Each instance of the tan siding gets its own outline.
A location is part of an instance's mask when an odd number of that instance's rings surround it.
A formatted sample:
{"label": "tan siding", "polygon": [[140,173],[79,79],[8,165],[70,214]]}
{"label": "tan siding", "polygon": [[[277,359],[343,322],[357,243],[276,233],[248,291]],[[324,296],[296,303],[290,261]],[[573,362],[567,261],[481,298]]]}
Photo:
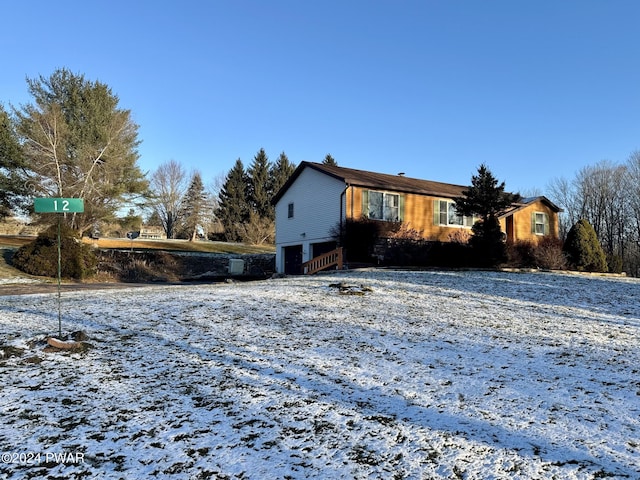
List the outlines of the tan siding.
{"label": "tan siding", "polygon": [[[422,232],[424,238],[429,240],[450,241],[452,235],[458,235],[461,231],[470,232],[470,228],[454,227],[450,227],[434,225],[434,200],[441,198],[409,193],[402,193],[405,199],[404,210],[404,222],[412,229]],[[347,214],[349,218],[356,220],[362,218],[362,191],[366,189],[360,187],[350,187],[347,196]],[[452,200],[442,198],[442,200]]]}
{"label": "tan siding", "polygon": [[558,238],[559,234],[558,217],[554,210],[541,201],[537,201],[517,211],[513,214],[514,224],[514,229],[515,241],[520,241],[524,240],[537,242],[544,237],[542,235],[538,235],[532,232],[531,217],[534,212],[547,213],[549,220],[549,235]]}
{"label": "tan siding", "polygon": [[[422,232],[424,238],[430,240],[451,241],[453,237],[470,234],[472,229],[465,227],[454,227],[434,225],[434,200],[451,200],[451,199],[408,193],[403,193],[405,198],[404,217],[404,223],[408,224],[410,228]],[[533,212],[542,212],[547,214],[549,219],[549,234],[558,238],[558,218],[557,213],[542,201],[537,201],[517,211],[512,216],[513,224],[509,231],[509,240],[526,240],[538,242],[543,236],[532,233],[531,226],[531,216]],[[348,218],[355,219],[362,219],[362,191],[366,189],[361,187],[350,187],[346,197]],[[507,232],[507,220],[503,217],[500,221],[502,231]]]}

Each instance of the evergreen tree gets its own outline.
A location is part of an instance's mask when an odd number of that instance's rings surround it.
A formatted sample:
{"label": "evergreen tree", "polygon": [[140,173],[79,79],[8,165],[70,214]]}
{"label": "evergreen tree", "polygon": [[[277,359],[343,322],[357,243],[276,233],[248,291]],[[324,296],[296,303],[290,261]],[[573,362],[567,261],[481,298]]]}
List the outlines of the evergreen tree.
{"label": "evergreen tree", "polygon": [[34,103],[22,105],[20,109],[14,108],[15,130],[19,138],[26,168],[25,172],[37,196],[66,197],[76,197],[85,199],[84,215],[69,215],[64,219],[83,232],[100,220],[112,218],[118,210],[134,196],[147,193],[147,182],[142,171],[137,166],[139,141],[138,136],[138,125],[131,120],[131,111],[118,108],[119,99],[105,83],[87,81],[84,76],[75,74],[65,69],[59,69],[47,78],[27,79],[29,93],[34,97]]}
{"label": "evergreen tree", "polygon": [[506,247],[504,243],[504,236],[500,229],[499,217],[507,211],[512,205],[520,200],[520,195],[505,192],[505,182],[498,184],[498,180],[492,174],[486,165],[482,164],[478,169],[478,174],[472,177],[472,184],[469,189],[462,192],[464,196],[455,198],[456,210],[459,216],[476,216],[480,218],[472,228],[472,237],[470,241],[476,261],[485,266],[495,265],[503,261],[506,257]]}
{"label": "evergreen tree", "polygon": [[23,166],[23,152],[13,125],[7,113],[0,104],[0,220],[5,217],[17,212],[14,210],[19,210],[25,206],[24,199],[26,192],[24,181],[20,174]]}
{"label": "evergreen tree", "polygon": [[154,209],[149,215],[145,222],[147,226],[162,227],[163,223],[158,212]]}
{"label": "evergreen tree", "polygon": [[274,217],[274,208],[270,202],[271,198],[269,172],[270,174],[270,163],[264,149],[261,148],[254,158],[253,162],[248,171],[249,182],[248,187],[248,202],[252,211],[257,214],[260,218],[268,218],[270,219]]}
{"label": "evergreen tree", "polygon": [[282,152],[273,166],[272,166],[270,174],[271,184],[270,190],[271,194],[271,199],[276,194],[293,173],[295,170],[295,165],[290,162],[286,154]]}
{"label": "evergreen tree", "polygon": [[338,164],[334,158],[329,154],[327,154],[324,159],[322,163],[322,164],[332,166],[338,166]]}
{"label": "evergreen tree", "polygon": [[133,208],[128,210],[128,214],[124,217],[118,219],[118,223],[122,231],[138,231],[141,229],[143,221],[141,216],[136,214],[135,210]]}
{"label": "evergreen tree", "polygon": [[243,164],[239,157],[234,166],[229,172],[219,194],[219,204],[216,214],[225,229],[225,237],[227,241],[241,241],[240,226],[248,221],[250,209],[247,199],[248,181],[248,177]]}
{"label": "evergreen tree", "polygon": [[207,218],[208,197],[201,176],[200,172],[194,172],[189,186],[182,201],[182,212],[181,216],[183,224],[183,231],[186,237],[191,241],[195,241],[199,229],[202,229],[204,234],[204,228]]}
{"label": "evergreen tree", "polygon": [[607,272],[607,266],[606,256],[598,239],[594,228],[587,220],[581,219],[571,227],[564,245],[563,250],[567,255],[569,263],[575,268],[580,271],[599,272]]}

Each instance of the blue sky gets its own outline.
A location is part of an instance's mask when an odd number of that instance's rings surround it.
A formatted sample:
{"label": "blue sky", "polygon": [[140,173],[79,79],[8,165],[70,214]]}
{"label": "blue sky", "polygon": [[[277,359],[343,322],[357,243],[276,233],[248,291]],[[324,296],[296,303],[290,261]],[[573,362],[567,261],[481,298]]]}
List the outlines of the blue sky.
{"label": "blue sky", "polygon": [[637,37],[640,3],[634,0],[547,0],[333,1],[280,0],[82,1],[3,1],[2,5],[0,99],[5,106],[29,102],[25,77],[48,76],[61,66],[107,84],[140,126],[140,167],[147,172],[172,159],[182,163],[188,171],[199,170],[206,182],[226,173],[239,157],[247,167],[261,147],[273,162],[283,150],[292,162],[321,161],[328,152],[342,166],[466,185],[482,162],[513,191],[544,193],[554,177],[573,178],[579,169],[605,159],[623,163],[640,145],[640,42]]}

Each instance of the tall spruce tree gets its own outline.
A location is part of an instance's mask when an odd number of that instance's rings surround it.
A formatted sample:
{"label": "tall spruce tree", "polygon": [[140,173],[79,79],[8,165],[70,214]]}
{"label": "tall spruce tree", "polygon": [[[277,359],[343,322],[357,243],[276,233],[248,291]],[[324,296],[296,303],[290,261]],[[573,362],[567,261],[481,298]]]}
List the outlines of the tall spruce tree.
{"label": "tall spruce tree", "polygon": [[252,211],[261,218],[267,218],[271,219],[274,217],[273,208],[270,202],[271,198],[269,173],[270,175],[270,162],[263,148],[261,148],[256,155],[247,173],[249,178],[248,200]]}
{"label": "tall spruce tree", "polygon": [[504,243],[504,236],[500,228],[499,217],[509,209],[512,205],[520,200],[520,195],[505,192],[505,182],[498,184],[498,180],[493,175],[486,165],[482,164],[478,169],[478,174],[472,177],[472,185],[464,191],[462,197],[455,198],[456,210],[459,216],[476,216],[480,218],[472,227],[472,236],[470,242],[473,249],[476,262],[483,266],[495,266],[506,259],[506,247]]}
{"label": "tall spruce tree", "polygon": [[322,164],[332,166],[338,166],[338,164],[334,158],[329,154],[327,154],[324,159],[322,163]]}
{"label": "tall spruce tree", "polygon": [[238,241],[242,240],[241,231],[241,226],[249,220],[250,206],[248,202],[248,177],[243,164],[239,157],[233,167],[229,172],[219,194],[219,204],[216,214],[225,230],[225,237],[227,241]]}
{"label": "tall spruce tree", "polygon": [[180,216],[182,220],[182,228],[184,236],[193,242],[197,237],[199,228],[204,232],[207,221],[208,205],[209,202],[207,193],[204,186],[200,172],[195,172],[192,176],[191,181],[182,201],[182,211]]}
{"label": "tall spruce tree", "polygon": [[275,163],[273,165],[271,169],[270,175],[271,187],[270,185],[271,199],[276,194],[293,173],[295,170],[295,165],[290,162],[285,152],[282,152]]}

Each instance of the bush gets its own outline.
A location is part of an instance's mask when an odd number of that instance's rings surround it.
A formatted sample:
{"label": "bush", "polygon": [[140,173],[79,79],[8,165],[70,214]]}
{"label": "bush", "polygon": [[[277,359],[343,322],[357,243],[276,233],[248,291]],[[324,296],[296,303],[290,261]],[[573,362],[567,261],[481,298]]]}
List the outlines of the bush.
{"label": "bush", "polygon": [[553,269],[558,270],[565,269],[567,264],[566,257],[562,249],[563,245],[561,240],[553,237],[544,236],[538,243],[534,249],[533,254],[533,259],[537,268],[548,269]]}
{"label": "bush", "polygon": [[566,254],[570,266],[580,271],[599,272],[607,272],[607,266],[606,257],[592,225],[586,220],[582,219],[572,226],[567,236],[563,249]]}
{"label": "bush", "polygon": [[497,217],[491,216],[484,221],[479,221],[474,224],[472,228],[472,236],[469,243],[474,253],[473,260],[475,266],[484,267],[493,267],[499,265],[507,260],[507,254],[506,245],[504,241],[504,235],[502,231]]}
{"label": "bush", "polygon": [[[13,257],[12,262],[15,267],[24,272],[33,275],[53,277],[58,277],[58,225],[53,225],[39,235],[34,241],[18,249]],[[61,277],[75,279],[83,279],[95,273],[97,262],[92,246],[82,243],[79,232],[78,232],[65,225],[61,225],[60,229],[61,255]]]}
{"label": "bush", "polygon": [[623,268],[624,263],[622,258],[618,255],[612,254],[607,257],[608,272],[615,273],[619,274],[623,272],[624,266]]}
{"label": "bush", "polygon": [[462,268],[472,266],[474,253],[469,244],[454,242],[430,242],[428,253],[428,266],[447,268]]}
{"label": "bush", "polygon": [[514,243],[509,243],[507,246],[507,262],[510,266],[517,267],[527,267],[532,268],[537,267],[535,259],[535,253],[536,245],[534,242],[526,240],[521,240]]}
{"label": "bush", "polygon": [[554,270],[566,269],[566,257],[562,249],[563,244],[560,240],[549,236],[544,236],[537,243],[530,241],[524,240],[508,245],[508,265],[515,267],[524,267]]}
{"label": "bush", "polygon": [[346,220],[341,230],[339,223],[331,229],[331,235],[345,250],[347,262],[357,262],[370,263],[375,262],[376,248],[381,238],[388,238],[401,229],[401,222],[384,222],[372,220],[363,217],[361,220]]}

